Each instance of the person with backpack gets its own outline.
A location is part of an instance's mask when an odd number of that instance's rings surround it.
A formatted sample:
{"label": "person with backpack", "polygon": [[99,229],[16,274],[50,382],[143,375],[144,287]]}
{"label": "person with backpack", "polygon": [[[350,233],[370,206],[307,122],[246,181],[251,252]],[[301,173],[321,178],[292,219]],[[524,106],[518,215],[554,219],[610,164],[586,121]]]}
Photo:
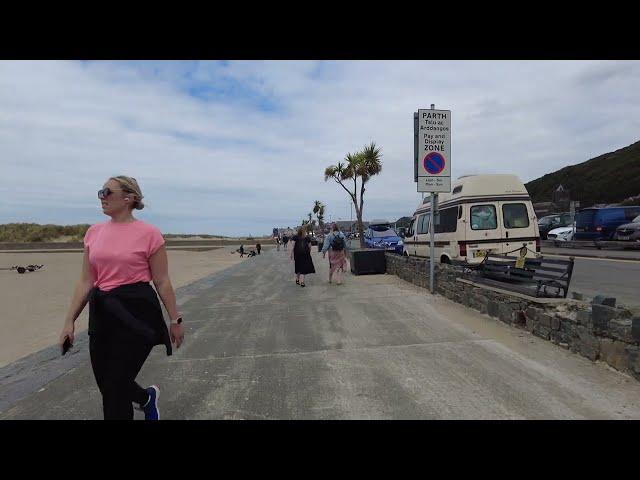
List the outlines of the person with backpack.
{"label": "person with backpack", "polygon": [[311,256],[311,247],[310,249],[311,240],[308,235],[304,235],[303,227],[299,227],[296,234],[291,239],[293,246],[290,256],[291,260],[295,262],[296,283],[302,287],[305,287],[304,276],[311,273],[315,273],[314,265]]}
{"label": "person with backpack", "polygon": [[284,250],[287,250],[287,246],[289,241],[289,238],[287,234],[284,234],[282,238],[283,246],[284,246]]}
{"label": "person with backpack", "polygon": [[332,226],[332,231],[325,238],[322,250],[324,259],[328,250],[329,254],[329,263],[330,267],[329,276],[329,283],[332,283],[332,278],[335,272],[338,286],[342,284],[342,275],[347,264],[346,251],[346,238],[343,232],[340,231],[338,226],[335,222]]}

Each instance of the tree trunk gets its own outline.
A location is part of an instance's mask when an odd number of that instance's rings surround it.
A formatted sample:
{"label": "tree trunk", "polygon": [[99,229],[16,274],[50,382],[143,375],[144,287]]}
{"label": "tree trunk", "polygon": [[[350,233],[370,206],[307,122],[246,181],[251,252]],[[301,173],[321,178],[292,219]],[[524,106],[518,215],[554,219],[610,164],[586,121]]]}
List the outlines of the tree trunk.
{"label": "tree trunk", "polygon": [[365,180],[361,178],[360,199],[359,222],[361,248],[364,248],[365,246],[363,234],[363,226],[362,222],[364,203],[363,197],[365,190]]}
{"label": "tree trunk", "polygon": [[362,218],[362,205],[361,205],[359,210],[356,206],[356,212],[357,216],[360,245],[361,248],[365,248],[364,237],[363,225]]}

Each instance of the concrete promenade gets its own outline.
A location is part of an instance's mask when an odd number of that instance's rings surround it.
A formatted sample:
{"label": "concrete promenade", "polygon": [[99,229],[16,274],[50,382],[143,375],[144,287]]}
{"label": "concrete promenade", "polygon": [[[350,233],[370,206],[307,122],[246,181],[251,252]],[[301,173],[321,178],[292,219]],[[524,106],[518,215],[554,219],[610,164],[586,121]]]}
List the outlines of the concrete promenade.
{"label": "concrete promenade", "polygon": [[[640,419],[640,382],[607,367],[590,361],[525,332],[517,330],[388,275],[356,276],[347,275],[343,286],[327,284],[327,264],[315,250],[313,256],[318,274],[309,276],[306,289],[294,284],[289,252],[271,250],[177,291],[187,327],[185,345],[168,358],[161,347],[156,347],[137,379],[144,386],[155,382],[161,387],[160,410],[164,419]],[[0,370],[0,419],[102,419],[101,399],[89,364],[86,339],[80,338],[71,357],[57,358],[55,347]]]}

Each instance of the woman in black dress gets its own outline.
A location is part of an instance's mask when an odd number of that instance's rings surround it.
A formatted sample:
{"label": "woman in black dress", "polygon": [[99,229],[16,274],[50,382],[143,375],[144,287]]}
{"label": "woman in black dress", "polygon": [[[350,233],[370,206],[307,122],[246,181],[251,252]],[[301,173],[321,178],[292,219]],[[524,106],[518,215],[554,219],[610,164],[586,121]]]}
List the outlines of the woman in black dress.
{"label": "woman in black dress", "polygon": [[302,287],[305,287],[304,279],[304,275],[312,273],[316,273],[311,256],[311,247],[310,249],[311,239],[303,233],[303,228],[301,227],[297,229],[297,234],[290,239],[293,244],[290,257],[295,263],[296,284],[298,284]]}

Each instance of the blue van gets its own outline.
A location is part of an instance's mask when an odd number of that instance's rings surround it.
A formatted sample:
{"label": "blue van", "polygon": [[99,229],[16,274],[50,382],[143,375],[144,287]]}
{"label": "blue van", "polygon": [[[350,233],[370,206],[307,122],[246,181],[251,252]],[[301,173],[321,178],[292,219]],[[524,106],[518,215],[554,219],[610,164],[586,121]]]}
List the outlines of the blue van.
{"label": "blue van", "polygon": [[625,207],[589,208],[579,211],[576,215],[576,231],[574,235],[574,240],[612,240],[618,226],[631,222],[638,215],[640,215],[640,206],[628,206]]}

